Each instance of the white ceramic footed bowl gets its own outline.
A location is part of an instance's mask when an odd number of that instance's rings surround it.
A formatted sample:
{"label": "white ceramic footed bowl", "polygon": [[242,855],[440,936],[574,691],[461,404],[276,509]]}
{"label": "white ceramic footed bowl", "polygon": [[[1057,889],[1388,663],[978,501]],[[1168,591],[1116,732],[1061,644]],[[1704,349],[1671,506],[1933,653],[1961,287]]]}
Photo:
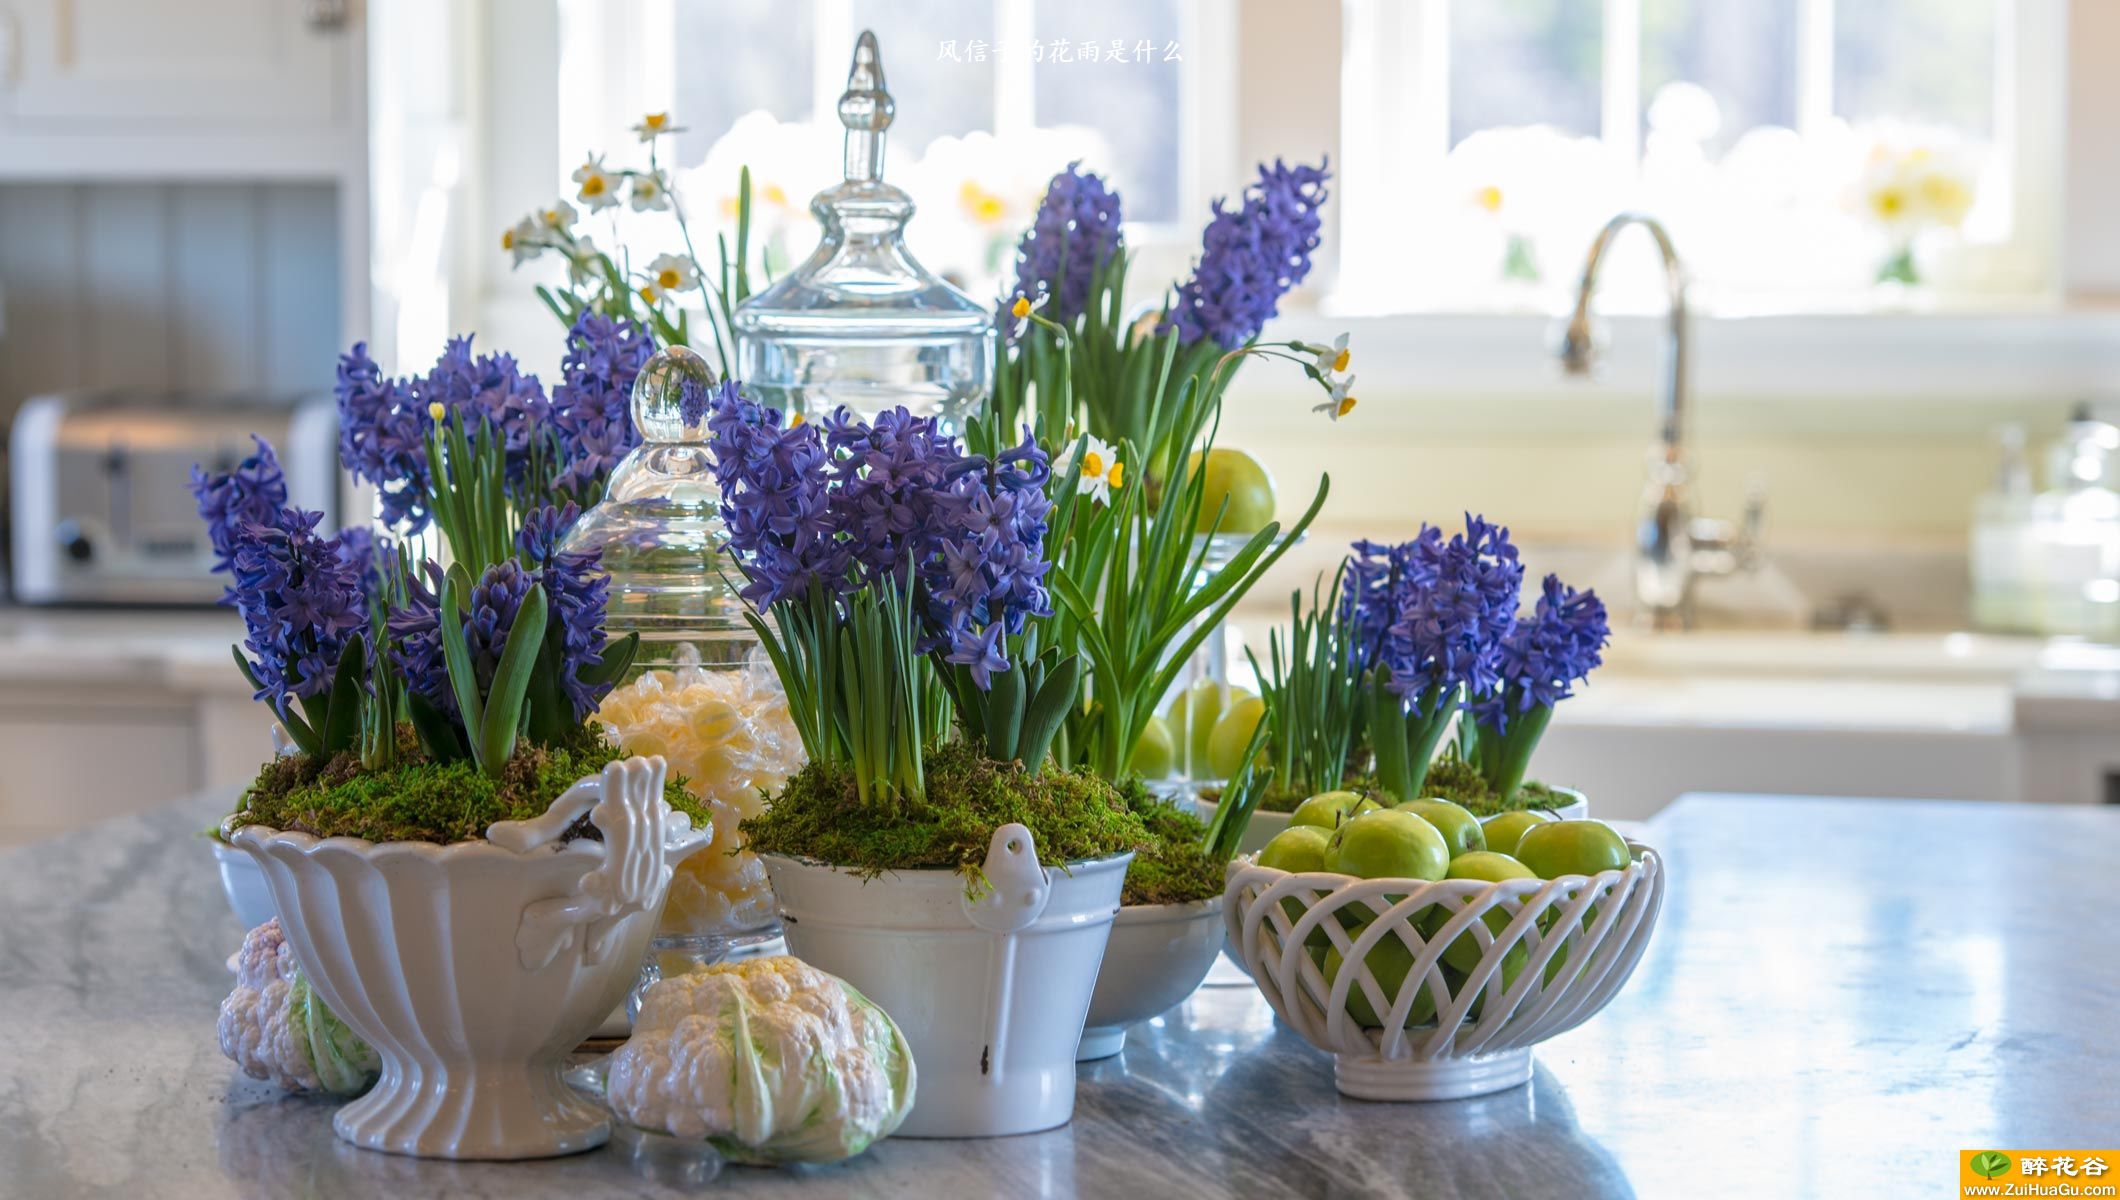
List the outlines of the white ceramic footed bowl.
{"label": "white ceramic footed bowl", "polygon": [[1198,988],[1225,942],[1222,895],[1182,904],[1123,906],[1115,919],[1089,1009],[1077,1059],[1085,1061],[1113,1056],[1124,1048],[1127,1026],[1160,1014],[1185,1000]]}
{"label": "white ceramic footed bowl", "polygon": [[[1605,1006],[1629,978],[1650,938],[1661,904],[1666,874],[1655,851],[1630,842],[1636,860],[1622,871],[1502,882],[1363,879],[1327,872],[1291,874],[1240,857],[1229,866],[1225,916],[1230,943],[1279,1017],[1311,1044],[1336,1056],[1336,1084],[1345,1095],[1378,1100],[1455,1099],[1510,1087],[1530,1079],[1530,1046],[1579,1025]],[[1404,967],[1403,981],[1373,972],[1371,954],[1385,938],[1398,938],[1411,958],[1385,953]],[[1454,953],[1464,972],[1454,991],[1444,973],[1445,955],[1462,936],[1472,940]],[[1377,1024],[1366,1028],[1349,1012],[1349,998],[1359,987]],[[1327,979],[1322,962],[1333,947],[1354,968]]]}
{"label": "white ceramic footed bowl", "polygon": [[[630,778],[628,796],[658,805],[632,834],[606,829],[601,806],[595,817],[607,840],[556,838],[586,806],[569,798],[596,799],[597,776],[574,785],[539,822],[498,823],[486,839],[450,844],[327,839],[255,825],[233,830],[230,841],[261,863],[287,937],[317,993],[382,1059],[379,1083],[334,1114],[334,1132],[354,1145],[401,1154],[458,1159],[522,1159],[570,1153],[601,1145],[611,1132],[607,1113],[561,1081],[562,1060],[626,998],[667,894],[670,864],[704,840],[661,800],[664,769],[660,758],[612,763],[603,780]],[[519,833],[507,846],[499,840],[510,825]]]}

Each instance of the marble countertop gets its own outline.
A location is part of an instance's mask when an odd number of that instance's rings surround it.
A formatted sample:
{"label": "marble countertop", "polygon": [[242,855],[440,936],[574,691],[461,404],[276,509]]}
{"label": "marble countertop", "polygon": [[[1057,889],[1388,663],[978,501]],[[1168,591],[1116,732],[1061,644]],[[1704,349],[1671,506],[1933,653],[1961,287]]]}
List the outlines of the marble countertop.
{"label": "marble countertop", "polygon": [[[847,1165],[798,1171],[731,1167],[705,1191],[764,1196],[1568,1196],[1575,1197],[1939,1195],[1961,1148],[2111,1147],[2120,1128],[2120,925],[2120,812],[2101,809],[1699,795],[1683,800],[1647,826],[1674,881],[1656,937],[1633,980],[1601,1016],[1541,1048],[1530,1085],[1456,1104],[1383,1105],[1338,1097],[1328,1060],[1280,1027],[1249,985],[1207,986],[1177,1010],[1134,1030],[1123,1056],[1082,1070],[1073,1125],[1047,1134],[972,1142],[886,1141]],[[215,794],[0,855],[0,1197],[555,1196],[678,1194],[607,1150],[540,1164],[431,1164],[352,1149],[333,1140],[327,1102],[286,1097],[237,1073],[215,1048],[214,1011],[229,982],[222,962],[240,937],[196,831],[227,805]]]}

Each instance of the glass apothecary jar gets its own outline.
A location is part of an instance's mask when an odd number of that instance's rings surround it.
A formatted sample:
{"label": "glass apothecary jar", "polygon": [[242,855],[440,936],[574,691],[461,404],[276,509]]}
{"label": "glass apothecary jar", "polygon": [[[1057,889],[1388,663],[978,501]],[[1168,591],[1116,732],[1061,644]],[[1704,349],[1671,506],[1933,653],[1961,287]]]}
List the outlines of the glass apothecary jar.
{"label": "glass apothecary jar", "polygon": [[631,415],[642,440],[613,470],[603,500],[581,516],[562,549],[597,552],[608,578],[607,634],[614,639],[638,632],[642,643],[633,667],[601,704],[595,719],[620,746],[633,753],[661,755],[711,811],[713,841],[679,866],[650,957],[650,968],[669,971],[685,961],[713,960],[735,945],[773,936],[778,922],[763,866],[741,848],[738,823],[761,810],[763,793],[776,791],[805,760],[777,677],[744,616],[740,571],[723,550],[724,533],[707,440],[706,403],[719,382],[703,359],[685,347],[657,351],[635,379]]}
{"label": "glass apothecary jar", "polygon": [[748,393],[769,406],[816,419],[843,405],[865,420],[897,405],[960,430],[978,413],[988,394],[995,333],[994,312],[920,266],[905,246],[904,230],[915,209],[909,196],[882,179],[886,133],[896,108],[886,86],[876,38],[865,30],[858,39],[846,91],[837,106],[845,133],[844,180],[814,197],[810,207],[824,231],[819,245],[802,265],[738,307],[732,318],[739,349],[739,372]]}

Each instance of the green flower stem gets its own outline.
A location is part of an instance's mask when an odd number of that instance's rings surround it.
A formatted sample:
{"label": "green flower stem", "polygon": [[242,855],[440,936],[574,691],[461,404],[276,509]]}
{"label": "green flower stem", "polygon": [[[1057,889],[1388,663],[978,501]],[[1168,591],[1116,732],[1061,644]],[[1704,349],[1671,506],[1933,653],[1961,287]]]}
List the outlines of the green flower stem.
{"label": "green flower stem", "polygon": [[[1516,711],[1512,703],[1506,733],[1498,732],[1486,722],[1478,722],[1476,735],[1473,742],[1475,762],[1483,777],[1502,803],[1510,801],[1524,781],[1530,760],[1552,717],[1553,709],[1551,705],[1536,705],[1527,711]],[[1505,695],[1505,701],[1514,701],[1514,696]]]}
{"label": "green flower stem", "polygon": [[1372,675],[1368,699],[1368,722],[1378,785],[1401,801],[1421,798],[1430,763],[1458,705],[1456,685],[1447,688],[1431,685],[1417,697],[1417,714],[1389,689],[1390,670],[1380,667]]}

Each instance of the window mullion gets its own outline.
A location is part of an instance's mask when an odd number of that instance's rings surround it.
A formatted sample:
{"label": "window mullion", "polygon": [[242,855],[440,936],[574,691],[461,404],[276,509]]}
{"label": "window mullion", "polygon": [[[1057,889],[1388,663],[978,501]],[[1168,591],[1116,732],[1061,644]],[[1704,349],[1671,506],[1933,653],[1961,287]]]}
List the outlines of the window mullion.
{"label": "window mullion", "polygon": [[1797,0],[1796,110],[1798,132],[1808,139],[1824,132],[1833,117],[1834,97],[1834,50],[1835,0]]}
{"label": "window mullion", "polygon": [[1641,78],[1641,25],[1640,0],[1606,0],[1603,7],[1601,139],[1613,156],[1631,168],[1638,166],[1640,151]]}
{"label": "window mullion", "polygon": [[1037,0],[992,0],[994,38],[996,47],[1009,47],[1008,52],[996,55],[994,75],[993,128],[997,137],[1007,138],[1025,135],[1035,128],[1035,85],[1032,61],[1025,50],[1036,38],[1035,10]]}

